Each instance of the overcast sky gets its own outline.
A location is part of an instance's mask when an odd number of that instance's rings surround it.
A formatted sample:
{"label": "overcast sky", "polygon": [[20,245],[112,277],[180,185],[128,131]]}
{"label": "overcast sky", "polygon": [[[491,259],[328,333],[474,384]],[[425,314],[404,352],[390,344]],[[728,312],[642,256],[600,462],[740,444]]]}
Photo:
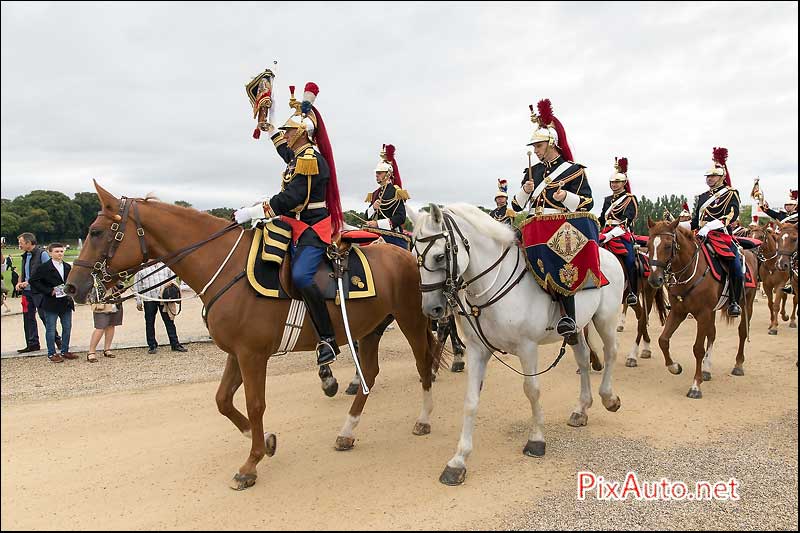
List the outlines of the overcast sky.
{"label": "overcast sky", "polygon": [[281,124],[289,115],[287,86],[313,81],[321,88],[316,104],[329,129],[344,208],[364,208],[363,196],[374,188],[374,170],[382,143],[394,143],[401,175],[415,205],[461,201],[492,206],[497,177],[508,178],[515,191],[527,162],[527,145],[532,129],[527,105],[548,97],[565,128],[576,161],[586,166],[599,211],[616,156],[627,156],[633,193],[652,197],[666,193],[695,195],[705,190],[703,173],[710,165],[713,146],[728,147],[731,175],[746,204],[756,175],[773,207],[781,206],[790,186],[798,185],[798,3],[432,3],[167,3],[106,4],[2,2],[2,198],[11,198],[41,188],[69,193],[92,190],[92,177],[116,195],[142,196],[151,191],[166,201],[186,200],[199,209],[241,206],[278,192],[283,164],[266,135],[257,142],[250,137],[255,124],[244,86],[256,74],[278,59],[276,115]]}

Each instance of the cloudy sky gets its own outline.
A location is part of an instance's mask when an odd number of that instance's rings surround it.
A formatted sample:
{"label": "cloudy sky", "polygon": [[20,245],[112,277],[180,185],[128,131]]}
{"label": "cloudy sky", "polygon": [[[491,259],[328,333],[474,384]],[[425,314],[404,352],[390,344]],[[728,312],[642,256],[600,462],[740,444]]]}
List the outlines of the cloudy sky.
{"label": "cloudy sky", "polygon": [[576,160],[586,165],[596,199],[606,195],[615,156],[628,156],[634,193],[651,197],[666,193],[694,195],[702,192],[713,146],[728,147],[730,172],[745,201],[757,175],[772,206],[783,204],[788,188],[798,183],[798,3],[436,3],[174,3],[110,4],[2,2],[2,198],[12,198],[38,188],[68,193],[91,190],[92,177],[117,195],[142,196],[152,191],[166,201],[187,200],[199,209],[242,206],[277,192],[283,164],[265,135],[259,142],[250,137],[255,124],[243,85],[275,59],[279,61],[276,113],[281,122],[289,115],[287,87],[315,80],[321,90],[316,102],[331,135],[344,208],[363,208],[363,195],[374,187],[374,168],[382,142],[395,144],[401,176],[415,203],[463,201],[490,206],[499,176],[517,185],[527,163],[526,144],[532,131],[527,105],[548,97],[565,128]]}

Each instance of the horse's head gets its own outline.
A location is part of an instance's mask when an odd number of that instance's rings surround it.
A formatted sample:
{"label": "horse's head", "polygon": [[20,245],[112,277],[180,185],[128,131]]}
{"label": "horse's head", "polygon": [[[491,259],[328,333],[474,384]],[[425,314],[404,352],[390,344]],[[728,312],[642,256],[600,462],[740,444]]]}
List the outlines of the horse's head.
{"label": "horse's head", "polygon": [[126,271],[141,264],[143,259],[143,254],[137,233],[143,231],[132,206],[134,199],[118,199],[94,182],[94,183],[101,205],[101,209],[89,229],[79,256],[66,281],[65,292],[71,295],[76,302],[84,303],[88,300],[94,302],[101,300],[106,290],[118,282],[126,280],[128,276]]}
{"label": "horse's head", "polygon": [[778,236],[778,248],[777,252],[778,256],[777,267],[780,271],[788,271],[792,263],[797,258],[798,242],[798,232],[796,223],[785,223],[780,226]]}
{"label": "horse's head", "polygon": [[422,301],[423,312],[432,319],[439,319],[449,314],[448,297],[454,297],[458,289],[458,283],[469,264],[468,245],[455,230],[452,216],[435,205],[430,203],[430,214],[420,213],[415,216],[413,237],[414,241],[414,251],[417,256],[421,279]]}
{"label": "horse's head", "polygon": [[654,288],[659,288],[663,286],[665,278],[665,272],[669,267],[674,257],[679,249],[678,238],[679,231],[685,231],[679,226],[680,220],[676,219],[672,221],[654,221],[648,217],[649,238],[648,243],[648,255],[651,269],[651,273],[648,279],[648,283]]}

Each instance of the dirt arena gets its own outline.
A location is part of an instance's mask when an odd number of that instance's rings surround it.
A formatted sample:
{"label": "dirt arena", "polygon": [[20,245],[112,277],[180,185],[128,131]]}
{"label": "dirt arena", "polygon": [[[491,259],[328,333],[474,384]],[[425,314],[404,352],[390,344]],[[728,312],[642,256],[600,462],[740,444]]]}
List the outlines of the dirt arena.
{"label": "dirt arena", "polygon": [[[680,377],[668,374],[655,340],[661,327],[650,327],[654,342],[653,359],[640,359],[637,369],[623,366],[635,332],[632,316],[620,338],[614,385],[623,403],[617,414],[605,411],[597,394],[600,374],[592,373],[595,402],[586,427],[575,429],[565,425],[579,394],[574,360],[569,353],[557,368],[541,377],[547,451],[543,459],[523,456],[531,414],[520,377],[492,361],[483,390],[466,483],[458,488],[441,485],[437,478],[455,450],[460,435],[465,375],[442,371],[433,389],[435,403],[431,434],[420,438],[410,433],[422,401],[411,350],[397,328],[386,333],[382,345],[380,374],[357,431],[355,449],[339,453],[332,448],[352,399],[341,392],[354,371],[348,356],[333,365],[341,386],[336,398],[326,398],[320,389],[311,353],[296,353],[269,362],[265,427],[278,435],[277,455],[261,460],[257,485],[243,493],[230,490],[227,484],[248,454],[249,443],[216,409],[214,395],[226,356],[212,344],[190,344],[188,354],[163,350],[151,357],[144,349],[118,350],[116,359],[89,365],[84,358],[56,365],[41,357],[2,360],[2,529],[580,529],[798,529],[798,419],[797,331],[781,323],[779,336],[767,336],[768,313],[763,297],[756,305],[751,342],[746,347],[745,377],[730,376],[737,344],[736,328],[719,325],[712,380],[703,385],[703,400],[686,399],[694,364],[691,349],[696,327],[688,320],[673,338],[673,355],[685,369]],[[584,469],[618,482],[631,470],[644,480],[724,481],[734,476],[741,484],[739,501],[663,502],[576,500],[576,473]],[[186,309],[178,333],[203,330],[198,311]],[[12,317],[3,317],[3,346],[19,339]],[[552,345],[541,349],[540,367],[549,365],[558,348]],[[126,307],[126,321],[144,322],[132,306]],[[244,410],[241,388],[235,403]],[[516,357],[505,359],[519,368]]]}

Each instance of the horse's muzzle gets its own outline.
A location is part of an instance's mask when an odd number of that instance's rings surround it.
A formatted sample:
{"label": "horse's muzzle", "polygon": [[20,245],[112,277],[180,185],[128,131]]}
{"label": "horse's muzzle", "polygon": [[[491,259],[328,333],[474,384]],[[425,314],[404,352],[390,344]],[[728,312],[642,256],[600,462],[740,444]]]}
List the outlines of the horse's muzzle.
{"label": "horse's muzzle", "polygon": [[664,283],[664,278],[663,274],[659,273],[652,272],[648,278],[648,282],[651,287],[657,289],[661,288]]}

